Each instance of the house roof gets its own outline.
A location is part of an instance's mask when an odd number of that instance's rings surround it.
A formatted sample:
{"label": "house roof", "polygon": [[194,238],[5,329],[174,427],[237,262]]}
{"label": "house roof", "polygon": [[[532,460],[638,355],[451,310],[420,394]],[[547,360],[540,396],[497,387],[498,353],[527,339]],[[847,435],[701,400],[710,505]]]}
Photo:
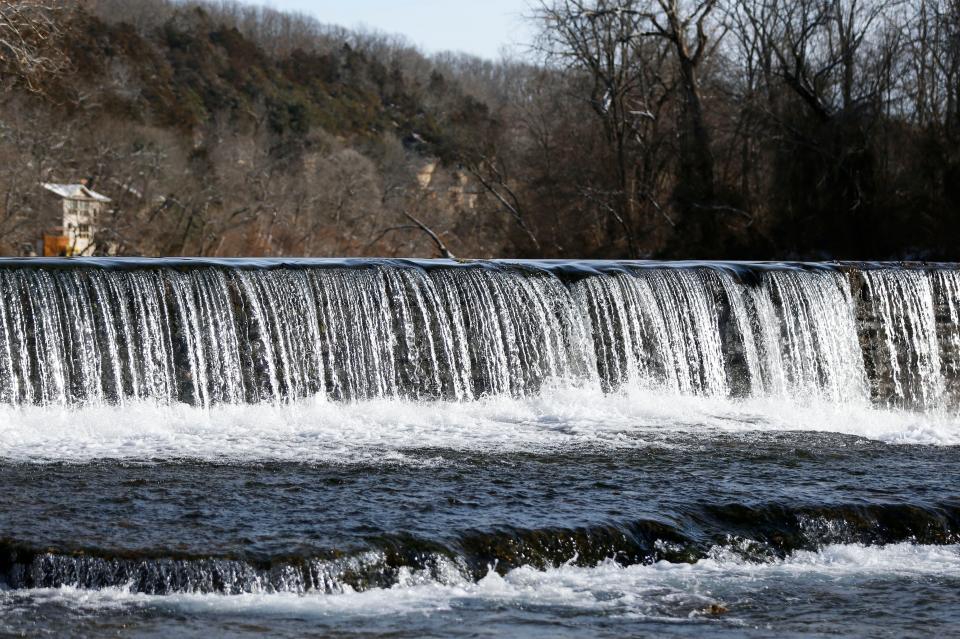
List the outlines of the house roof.
{"label": "house roof", "polygon": [[42,186],[47,190],[52,192],[58,196],[65,199],[88,200],[103,202],[111,202],[110,198],[94,191],[81,184],[65,184],[43,183]]}

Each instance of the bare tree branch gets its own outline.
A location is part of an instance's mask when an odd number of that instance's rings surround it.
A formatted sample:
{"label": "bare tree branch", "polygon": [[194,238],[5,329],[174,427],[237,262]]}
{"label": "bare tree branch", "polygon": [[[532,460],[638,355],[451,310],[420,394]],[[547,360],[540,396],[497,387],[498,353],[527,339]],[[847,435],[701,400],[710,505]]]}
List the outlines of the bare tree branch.
{"label": "bare tree branch", "polygon": [[0,0],[0,70],[3,75],[23,83],[30,91],[41,92],[48,77],[61,72],[70,62],[57,46],[57,39],[63,35],[65,19],[69,11],[77,7],[79,3],[69,3],[64,0]]}
{"label": "bare tree branch", "polygon": [[420,220],[404,209],[402,213],[405,217],[411,221],[421,230],[428,235],[435,244],[443,257],[451,259],[455,259],[456,257],[447,247],[437,234],[433,230]]}

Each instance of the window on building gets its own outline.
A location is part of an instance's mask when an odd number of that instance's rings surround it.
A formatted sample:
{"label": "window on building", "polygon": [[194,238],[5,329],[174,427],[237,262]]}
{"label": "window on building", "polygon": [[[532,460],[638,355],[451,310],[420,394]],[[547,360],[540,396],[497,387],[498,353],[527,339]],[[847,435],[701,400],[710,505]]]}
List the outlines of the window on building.
{"label": "window on building", "polygon": [[88,239],[91,233],[91,228],[90,224],[86,224],[80,223],[77,228],[77,237]]}

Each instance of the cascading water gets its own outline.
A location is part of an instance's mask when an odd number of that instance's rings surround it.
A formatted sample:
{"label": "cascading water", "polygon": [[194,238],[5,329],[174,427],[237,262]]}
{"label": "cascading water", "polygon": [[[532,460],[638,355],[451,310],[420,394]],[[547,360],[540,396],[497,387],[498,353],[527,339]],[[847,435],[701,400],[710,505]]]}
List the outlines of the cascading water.
{"label": "cascading water", "polygon": [[98,635],[107,627],[155,635],[170,623],[202,635],[342,633],[345,627],[370,637],[567,633],[588,636],[743,634],[800,636],[827,628],[839,634],[957,635],[956,595],[960,555],[960,508],[954,485],[960,470],[960,270],[948,265],[346,260],[0,260],[0,576],[0,635]]}
{"label": "cascading water", "polygon": [[[876,323],[876,337],[868,341],[868,355],[878,373],[877,378],[890,380],[892,401],[922,408],[936,407],[943,401],[944,387],[941,349],[935,314],[936,304],[934,286],[943,277],[932,277],[926,273],[913,271],[886,270],[861,273],[865,283],[865,293]],[[943,289],[949,305],[955,302],[951,291]]]}
{"label": "cascading water", "polygon": [[208,405],[288,401],[319,395],[342,401],[384,397],[469,401],[484,396],[536,394],[545,385],[599,386],[608,391],[640,388],[702,396],[813,397],[835,402],[873,401],[892,406],[927,409],[948,405],[960,360],[960,272],[942,268],[914,269],[856,266],[606,263],[550,264],[535,263],[367,262],[211,263],[117,262],[8,262],[0,273],[0,398],[8,404],[104,404],[136,399]]}

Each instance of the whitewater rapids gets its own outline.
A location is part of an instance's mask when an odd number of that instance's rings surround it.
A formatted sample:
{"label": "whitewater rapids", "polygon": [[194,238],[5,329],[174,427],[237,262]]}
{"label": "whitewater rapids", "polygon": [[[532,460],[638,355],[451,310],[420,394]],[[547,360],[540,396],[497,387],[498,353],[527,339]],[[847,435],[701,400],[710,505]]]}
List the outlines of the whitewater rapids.
{"label": "whitewater rapids", "polygon": [[[727,548],[716,548],[709,557],[692,564],[660,563],[624,567],[610,562],[587,568],[566,565],[542,571],[524,566],[502,576],[492,571],[475,583],[464,579],[453,570],[441,581],[409,570],[393,588],[305,596],[286,593],[233,595],[144,595],[117,588],[92,591],[67,587],[20,592],[0,592],[0,631],[17,631],[29,615],[58,608],[89,617],[153,613],[159,616],[175,614],[209,618],[255,618],[273,627],[289,618],[331,630],[345,623],[370,631],[379,628],[377,621],[387,618],[416,627],[435,616],[490,619],[487,632],[532,614],[561,616],[569,621],[601,615],[608,620],[610,635],[627,630],[634,621],[666,625],[661,632],[745,632],[763,635],[763,628],[775,617],[779,628],[801,627],[816,610],[816,602],[849,595],[859,597],[866,608],[894,596],[904,578],[932,587],[960,587],[960,546],[918,546],[904,543],[873,547],[852,544],[827,546],[817,551],[799,551],[783,559],[764,562],[745,561]],[[933,622],[929,608],[918,606],[896,621],[920,624]],[[880,608],[873,619],[858,627],[880,630],[889,613]],[[834,631],[858,628],[842,622],[830,625]],[[763,606],[772,606],[775,616],[765,613]]]}
{"label": "whitewater rapids", "polygon": [[0,458],[10,461],[59,461],[82,462],[100,459],[134,460],[285,461],[324,463],[425,463],[405,454],[425,451],[551,453],[582,449],[605,450],[696,445],[699,438],[733,433],[816,432],[848,435],[893,444],[960,445],[960,419],[952,413],[935,414],[880,408],[866,404],[843,405],[826,402],[800,404],[774,398],[743,399],[709,398],[646,392],[608,394],[596,389],[549,390],[530,398],[495,397],[469,402],[381,399],[350,403],[331,402],[322,397],[289,405],[223,406],[207,409],[181,404],[170,406],[145,401],[67,411],[59,407],[0,407]]}

